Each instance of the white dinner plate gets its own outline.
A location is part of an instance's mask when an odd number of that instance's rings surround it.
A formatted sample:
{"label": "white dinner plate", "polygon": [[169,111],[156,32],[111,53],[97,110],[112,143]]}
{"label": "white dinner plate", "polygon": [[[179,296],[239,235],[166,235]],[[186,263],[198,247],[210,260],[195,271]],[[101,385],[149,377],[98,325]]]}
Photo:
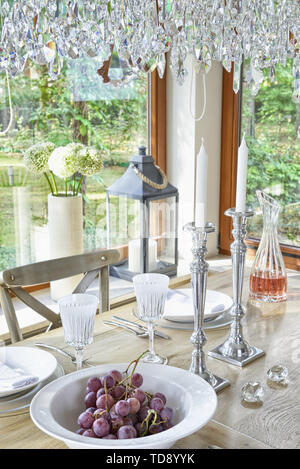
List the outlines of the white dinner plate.
{"label": "white dinner plate", "polygon": [[[233,317],[230,313],[230,311],[226,311],[226,312],[214,318],[204,321],[203,330],[208,331],[217,329],[221,329],[230,325],[233,321]],[[181,322],[167,321],[162,319],[157,322],[157,327],[176,330],[180,330],[193,331],[194,329],[194,322]]]}
{"label": "white dinner plate", "polygon": [[16,369],[20,369],[27,374],[37,378],[35,382],[26,386],[19,387],[14,389],[10,388],[0,387],[0,399],[9,396],[21,393],[36,386],[43,381],[47,380],[54,372],[57,367],[57,361],[55,357],[49,353],[45,351],[30,347],[0,347],[0,362],[1,362],[10,367]]}
{"label": "white dinner plate", "polygon": [[[163,319],[174,322],[193,323],[194,321],[194,311],[192,295],[192,288],[187,289],[181,289],[173,290],[171,298],[167,298]],[[212,319],[217,317],[229,309],[233,303],[232,298],[225,294],[217,291],[207,290],[205,309],[205,314],[204,312],[205,319]]]}
{"label": "white dinner plate", "polygon": [[33,387],[33,388],[18,394],[7,397],[0,398],[0,417],[5,415],[6,416],[14,415],[18,412],[28,409],[34,396],[45,386],[51,382],[65,375],[62,365],[58,364],[56,369],[54,373],[46,380]]}

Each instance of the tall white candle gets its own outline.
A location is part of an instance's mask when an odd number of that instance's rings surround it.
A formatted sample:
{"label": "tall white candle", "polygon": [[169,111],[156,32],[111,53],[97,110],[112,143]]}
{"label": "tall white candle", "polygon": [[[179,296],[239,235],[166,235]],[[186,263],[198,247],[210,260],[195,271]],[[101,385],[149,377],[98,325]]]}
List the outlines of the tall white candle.
{"label": "tall white candle", "polygon": [[[140,257],[141,241],[140,239],[130,240],[128,246],[128,267],[131,272],[139,273],[141,268]],[[148,250],[149,268],[149,272],[156,270],[157,266],[157,258],[158,252],[157,241],[150,238],[148,242]]]}
{"label": "tall white candle", "polygon": [[245,137],[243,137],[241,145],[239,148],[238,155],[237,181],[236,190],[236,212],[244,212],[246,208],[246,197],[247,179],[248,157],[248,148],[246,144]]}
{"label": "tall white candle", "polygon": [[196,204],[195,219],[195,223],[197,227],[204,227],[206,223],[207,201],[207,189],[208,167],[208,156],[205,149],[204,143],[204,139],[202,139],[202,143],[200,151],[197,157],[196,174]]}

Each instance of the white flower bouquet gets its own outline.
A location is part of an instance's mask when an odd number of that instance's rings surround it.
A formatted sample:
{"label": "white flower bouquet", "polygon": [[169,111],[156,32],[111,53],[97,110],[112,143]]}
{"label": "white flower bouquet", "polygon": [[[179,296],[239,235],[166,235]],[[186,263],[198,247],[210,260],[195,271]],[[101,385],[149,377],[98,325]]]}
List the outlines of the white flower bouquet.
{"label": "white flower bouquet", "polygon": [[[100,151],[94,148],[85,146],[79,143],[72,143],[64,147],[57,147],[53,144],[49,142],[45,142],[34,145],[24,152],[24,163],[30,171],[37,174],[44,173],[50,188],[52,195],[56,196],[60,195],[71,196],[77,196],[80,190],[84,176],[89,176],[100,172],[103,167],[102,155]],[[64,194],[59,194],[58,191],[55,176],[64,179],[65,185],[65,190]],[[78,172],[81,176],[79,180],[75,177]],[[47,173],[49,169],[50,178]]]}

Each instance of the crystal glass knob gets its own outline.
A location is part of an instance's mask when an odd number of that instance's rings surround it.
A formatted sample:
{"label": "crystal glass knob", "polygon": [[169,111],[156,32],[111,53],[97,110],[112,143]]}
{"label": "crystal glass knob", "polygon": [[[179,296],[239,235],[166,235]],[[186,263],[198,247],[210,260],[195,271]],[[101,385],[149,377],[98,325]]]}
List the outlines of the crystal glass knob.
{"label": "crystal glass knob", "polygon": [[260,383],[258,382],[247,382],[242,388],[241,393],[241,397],[243,401],[250,403],[258,403],[262,402],[264,395],[264,390]]}
{"label": "crystal glass knob", "polygon": [[267,375],[269,380],[276,383],[282,383],[287,381],[288,375],[288,369],[285,367],[281,365],[276,365],[274,366],[268,370]]}

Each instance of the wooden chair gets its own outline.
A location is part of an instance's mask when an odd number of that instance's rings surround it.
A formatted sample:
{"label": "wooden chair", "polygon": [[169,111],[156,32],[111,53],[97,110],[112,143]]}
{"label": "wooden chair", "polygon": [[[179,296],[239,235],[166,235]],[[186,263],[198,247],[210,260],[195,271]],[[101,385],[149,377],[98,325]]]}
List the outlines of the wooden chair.
{"label": "wooden chair", "polygon": [[109,310],[109,265],[115,263],[119,258],[119,252],[116,250],[95,250],[84,254],[41,262],[4,271],[0,275],[0,301],[2,309],[6,319],[12,342],[13,343],[23,340],[21,330],[17,318],[15,309],[11,297],[11,293],[17,297],[24,303],[49,321],[52,327],[56,328],[61,326],[60,316],[44,305],[25,290],[23,287],[42,284],[71,277],[80,274],[85,274],[73,293],[84,293],[93,281],[99,276],[99,308],[100,312]]}

